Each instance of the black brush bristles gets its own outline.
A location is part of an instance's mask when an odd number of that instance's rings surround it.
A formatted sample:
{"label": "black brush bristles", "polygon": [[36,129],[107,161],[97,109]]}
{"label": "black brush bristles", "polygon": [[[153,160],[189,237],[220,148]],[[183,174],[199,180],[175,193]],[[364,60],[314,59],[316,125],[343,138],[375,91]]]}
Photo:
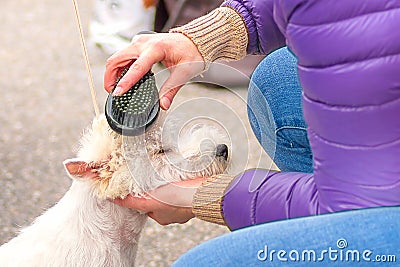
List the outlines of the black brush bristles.
{"label": "black brush bristles", "polygon": [[[114,96],[110,93],[107,99],[105,107],[105,113],[108,123],[113,130],[120,134],[127,136],[133,136],[143,134],[146,128],[152,124],[158,115],[159,109],[159,101],[158,92],[155,81],[154,75],[150,70],[133,86],[123,96]],[[125,69],[119,78],[116,83],[117,84],[121,78],[125,75],[128,69]]]}

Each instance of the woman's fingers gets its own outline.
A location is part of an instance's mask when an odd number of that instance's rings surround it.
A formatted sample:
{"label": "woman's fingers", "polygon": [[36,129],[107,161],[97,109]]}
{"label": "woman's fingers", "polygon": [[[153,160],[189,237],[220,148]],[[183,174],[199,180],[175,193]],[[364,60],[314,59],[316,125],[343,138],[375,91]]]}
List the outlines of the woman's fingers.
{"label": "woman's fingers", "polygon": [[118,199],[110,200],[114,203],[121,206],[142,211],[146,213],[160,224],[165,225],[173,223],[184,223],[194,217],[191,206],[193,196],[198,187],[204,182],[205,177],[168,184],[161,186],[150,192],[143,198],[136,197],[129,195],[124,199]]}
{"label": "woman's fingers", "polygon": [[146,212],[146,213],[150,211],[152,209],[152,205],[154,201],[153,199],[135,197],[131,195],[128,195],[125,199],[120,198],[112,199],[110,201],[117,205]]}
{"label": "woman's fingers", "polygon": [[134,59],[130,58],[123,60],[118,60],[118,61],[111,58],[109,58],[106,64],[106,71],[104,75],[104,87],[106,91],[110,93],[114,88],[117,80],[121,74],[124,68],[130,64],[131,64]]}
{"label": "woman's fingers", "polygon": [[129,46],[113,55],[107,60],[106,69],[104,76],[104,86],[107,92],[111,92],[116,85],[116,81],[127,66],[129,70],[119,82],[114,92],[115,95],[121,95],[126,92],[149,71],[154,64],[161,61],[165,66],[170,69],[170,76],[160,90],[160,98],[161,108],[168,109],[175,95],[184,84],[192,78],[200,73],[204,70],[204,61],[197,48],[190,39],[183,35],[178,33],[159,33],[161,34],[141,35],[135,36]]}
{"label": "woman's fingers", "polygon": [[148,48],[140,54],[140,56],[134,61],[125,75],[121,79],[118,83],[114,95],[121,95],[128,91],[131,87],[141,79],[151,68],[154,64],[164,59],[163,51],[159,50],[155,50]]}
{"label": "woman's fingers", "polygon": [[165,110],[169,109],[170,106],[174,98],[177,93],[183,86],[188,81],[203,71],[204,67],[204,61],[197,62],[190,62],[182,63],[178,65],[169,67],[170,75],[161,88],[159,93],[160,99],[161,108]]}
{"label": "woman's fingers", "polygon": [[[129,46],[113,55],[107,60],[105,73],[104,76],[104,87],[107,92],[111,92],[115,86],[117,80],[125,68],[131,66],[134,61],[140,58],[141,55],[146,48],[149,48],[149,45],[145,45],[150,41],[148,35],[141,36],[135,36],[132,43]],[[133,85],[151,68],[151,64],[145,64],[150,66],[145,73],[141,76],[137,75],[133,75],[134,81],[129,82],[122,85],[122,89],[125,93]],[[139,65],[136,65],[135,68],[139,69],[143,63],[139,63]],[[143,61],[143,59],[140,60]]]}

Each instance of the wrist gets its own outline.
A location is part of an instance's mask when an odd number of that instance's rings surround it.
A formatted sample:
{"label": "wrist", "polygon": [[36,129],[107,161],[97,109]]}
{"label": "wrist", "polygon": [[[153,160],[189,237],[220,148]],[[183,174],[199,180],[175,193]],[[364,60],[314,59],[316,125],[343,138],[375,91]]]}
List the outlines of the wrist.
{"label": "wrist", "polygon": [[248,42],[248,36],[245,24],[241,16],[234,10],[228,7],[222,7],[214,10],[208,14],[190,22],[183,26],[171,29],[170,32],[177,33],[181,33],[189,38],[196,46],[203,58],[205,62],[212,62],[218,60],[239,60],[245,56]]}
{"label": "wrist", "polygon": [[223,214],[222,210],[223,198],[226,191],[229,186],[235,178],[233,175],[221,174],[207,178],[205,182],[203,182],[201,186],[198,187],[193,197],[192,210],[193,214],[198,218],[202,220],[222,225],[226,225]]}

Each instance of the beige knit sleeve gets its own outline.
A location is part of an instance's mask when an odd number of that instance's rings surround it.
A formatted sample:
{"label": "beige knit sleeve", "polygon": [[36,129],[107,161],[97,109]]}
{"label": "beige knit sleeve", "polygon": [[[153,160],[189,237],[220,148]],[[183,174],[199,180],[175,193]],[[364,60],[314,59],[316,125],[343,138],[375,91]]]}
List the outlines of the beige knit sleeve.
{"label": "beige knit sleeve", "polygon": [[222,203],[224,195],[227,189],[232,182],[235,178],[235,176],[225,174],[221,174],[210,177],[197,189],[193,199],[192,206],[192,210],[196,217],[202,220],[222,225],[226,225],[223,215],[222,210]]}
{"label": "beige knit sleeve", "polygon": [[192,21],[187,24],[170,30],[170,32],[181,33],[188,37],[197,47],[203,58],[206,63],[212,62],[218,60],[228,60],[226,61],[239,60],[245,56],[248,43],[248,35],[245,23],[240,15],[233,9],[229,7],[221,7],[214,10],[208,14]]}

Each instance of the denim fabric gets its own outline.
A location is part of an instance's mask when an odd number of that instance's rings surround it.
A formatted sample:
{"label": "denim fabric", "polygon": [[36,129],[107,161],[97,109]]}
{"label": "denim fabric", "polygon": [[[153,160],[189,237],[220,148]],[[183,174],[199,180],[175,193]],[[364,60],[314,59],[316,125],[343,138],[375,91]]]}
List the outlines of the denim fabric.
{"label": "denim fabric", "polygon": [[307,126],[304,120],[301,101],[302,89],[297,74],[297,61],[294,55],[286,48],[282,48],[268,55],[259,65],[253,73],[248,94],[248,115],[251,126],[255,135],[262,146],[267,153],[274,161],[281,171],[289,172],[293,171],[313,173],[312,153],[307,136]]}
{"label": "denim fabric", "polygon": [[398,223],[400,219],[400,207],[392,208],[376,208],[330,214],[269,223],[254,226],[235,231],[209,241],[198,246],[186,253],[174,263],[173,267],[213,266],[317,266],[399,266],[400,258],[400,233]]}

